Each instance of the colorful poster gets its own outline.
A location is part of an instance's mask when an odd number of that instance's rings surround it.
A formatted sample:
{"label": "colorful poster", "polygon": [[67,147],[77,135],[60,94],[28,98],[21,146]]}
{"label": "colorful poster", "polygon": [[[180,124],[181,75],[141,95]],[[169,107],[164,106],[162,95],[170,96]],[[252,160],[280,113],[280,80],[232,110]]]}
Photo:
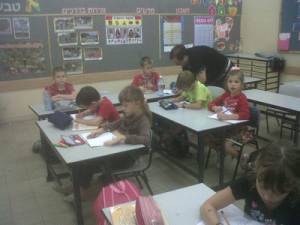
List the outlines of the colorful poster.
{"label": "colorful poster", "polygon": [[75,32],[68,32],[66,33],[58,33],[58,42],[59,46],[63,46],[78,45],[78,40],[77,33]]}
{"label": "colorful poster", "polygon": [[70,32],[75,31],[74,24],[74,18],[72,17],[66,17],[62,18],[54,18],[54,32]]}
{"label": "colorful poster", "polygon": [[30,37],[29,19],[27,18],[13,18],[13,22],[14,32],[15,39],[29,39]]}
{"label": "colorful poster", "polygon": [[63,46],[62,51],[63,60],[81,60],[82,58],[82,48],[80,47],[64,47]]}
{"label": "colorful poster", "polygon": [[83,72],[83,65],[82,61],[72,61],[68,62],[64,62],[63,65],[64,69],[65,67],[66,72],[68,75],[77,74],[82,74]]}
{"label": "colorful poster", "polygon": [[75,19],[75,29],[92,29],[93,27],[93,17],[91,16],[76,16],[74,17]]}
{"label": "colorful poster", "polygon": [[184,17],[182,16],[161,16],[162,39],[162,53],[169,53],[175,45],[182,44],[184,43],[183,39],[184,27]]}
{"label": "colorful poster", "polygon": [[88,45],[99,44],[99,32],[97,31],[91,31],[87,32],[80,32],[80,37],[81,45]]}
{"label": "colorful poster", "polygon": [[214,17],[210,16],[195,16],[194,19],[194,46],[198,46],[203,45],[208,46],[213,48],[214,36]]}
{"label": "colorful poster", "polygon": [[0,34],[10,34],[12,33],[11,20],[10,18],[0,18]]}
{"label": "colorful poster", "polygon": [[140,16],[106,16],[105,20],[106,26],[106,41],[107,45],[131,44],[142,44],[142,17]]}
{"label": "colorful poster", "polygon": [[12,42],[6,43],[2,42],[0,45],[0,73],[14,74],[21,73],[33,73],[44,72],[46,69],[45,51],[43,42]]}
{"label": "colorful poster", "polygon": [[86,47],[84,50],[84,57],[86,61],[89,60],[102,60],[102,48],[98,47]]}

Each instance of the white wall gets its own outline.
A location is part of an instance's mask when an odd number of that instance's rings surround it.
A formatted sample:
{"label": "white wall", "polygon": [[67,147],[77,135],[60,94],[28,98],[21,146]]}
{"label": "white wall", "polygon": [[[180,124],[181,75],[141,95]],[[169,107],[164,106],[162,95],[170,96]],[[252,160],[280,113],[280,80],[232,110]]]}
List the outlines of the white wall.
{"label": "white wall", "polygon": [[[281,0],[243,0],[243,7],[241,27],[241,36],[243,39],[243,53],[253,53],[265,51],[274,52],[272,51],[277,51],[277,46],[279,26],[281,5]],[[31,90],[25,90],[6,92],[0,92],[0,123],[4,123],[16,121],[37,118],[28,107],[28,105],[41,103],[43,100],[42,96],[43,90],[41,89],[35,89]],[[93,86],[99,90],[104,90],[109,91],[112,93],[118,93],[126,85],[130,84],[131,80],[121,80],[119,81],[113,81],[97,83],[93,83],[80,85],[75,85],[75,89],[79,91],[81,87],[88,85]],[[299,67],[300,58],[300,54],[281,54],[287,59],[287,66],[292,66]],[[300,80],[299,76],[286,74],[282,74],[281,78],[281,82]],[[176,80],[176,75],[172,76],[166,76],[165,79],[167,85]]]}

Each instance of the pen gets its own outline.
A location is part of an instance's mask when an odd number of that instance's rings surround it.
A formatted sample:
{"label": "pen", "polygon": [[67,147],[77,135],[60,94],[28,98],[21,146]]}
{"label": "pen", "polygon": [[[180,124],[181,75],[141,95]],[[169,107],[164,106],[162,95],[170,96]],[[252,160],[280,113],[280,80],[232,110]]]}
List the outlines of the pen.
{"label": "pen", "polygon": [[230,224],[224,212],[222,210],[221,213],[225,220],[228,225],[230,225]]}
{"label": "pen", "polygon": [[224,113],[228,111],[230,110],[228,109],[226,109],[226,110],[221,113]]}
{"label": "pen", "polygon": [[57,143],[63,147],[68,148],[69,146],[60,141]]}
{"label": "pen", "polygon": [[82,115],[79,107],[78,106],[78,110],[80,118],[82,118]]}

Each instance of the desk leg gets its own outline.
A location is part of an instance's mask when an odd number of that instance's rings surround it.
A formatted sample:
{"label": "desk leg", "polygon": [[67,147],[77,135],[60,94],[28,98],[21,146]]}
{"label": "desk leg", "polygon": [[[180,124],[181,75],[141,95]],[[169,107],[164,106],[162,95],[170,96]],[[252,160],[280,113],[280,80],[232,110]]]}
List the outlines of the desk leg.
{"label": "desk leg", "polygon": [[299,137],[299,122],[300,118],[299,120],[300,115],[298,113],[296,116],[295,132],[294,144],[298,147]]}
{"label": "desk leg", "polygon": [[43,158],[44,156],[46,164],[47,171],[47,175],[46,179],[48,183],[49,182],[53,180],[54,178],[50,170],[50,164],[49,160],[50,156],[50,149],[46,140],[41,131],[40,132],[40,136],[42,148],[42,152],[41,153]]}
{"label": "desk leg", "polygon": [[204,164],[205,166],[204,157],[204,135],[198,135],[198,160],[199,170],[198,177],[199,175],[198,181],[199,183],[203,183],[204,181]]}
{"label": "desk leg", "polygon": [[219,180],[219,185],[222,185],[224,182],[224,169],[225,153],[225,130],[223,130],[222,133],[222,141],[221,146],[220,159]]}
{"label": "desk leg", "polygon": [[84,224],[82,212],[82,208],[80,192],[79,181],[79,167],[77,166],[75,166],[71,168],[72,172],[73,184],[74,189],[75,205],[75,210],[77,219],[77,223],[78,225],[82,225]]}
{"label": "desk leg", "polygon": [[111,184],[112,182],[111,169],[111,165],[110,160],[111,162],[112,157],[107,157],[105,160],[105,172],[107,176],[107,180],[105,182],[106,184],[105,185]]}

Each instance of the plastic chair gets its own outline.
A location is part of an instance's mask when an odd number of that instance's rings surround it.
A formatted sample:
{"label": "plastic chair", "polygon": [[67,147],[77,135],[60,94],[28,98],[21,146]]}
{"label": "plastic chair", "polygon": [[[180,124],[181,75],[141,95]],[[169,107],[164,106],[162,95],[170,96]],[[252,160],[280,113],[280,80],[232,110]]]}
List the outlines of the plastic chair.
{"label": "plastic chair", "polygon": [[280,134],[280,139],[282,139],[282,136],[283,128],[290,129],[291,131],[291,139],[293,136],[293,132],[295,131],[296,117],[297,116],[285,116],[288,118],[293,120],[294,121],[288,120],[283,118],[281,123]]}
{"label": "plastic chair", "polygon": [[131,177],[135,177],[141,189],[143,189],[143,187],[138,177],[141,177],[144,182],[146,185],[151,195],[153,195],[152,189],[150,187],[145,171],[149,169],[151,165],[156,139],[154,132],[151,129],[151,146],[149,150],[149,158],[147,162],[147,163],[140,162],[139,160],[136,160],[135,164],[131,167],[127,169],[114,171],[112,172],[111,176],[117,180],[118,182],[122,176],[122,180]]}
{"label": "plastic chair", "polygon": [[[279,89],[279,93],[285,95],[297,97],[300,97],[300,87],[296,85],[289,85],[283,84],[285,85],[280,85]],[[294,115],[286,111],[268,107],[266,111],[266,119],[267,131],[269,132],[268,114],[273,114],[272,116],[276,118],[278,125],[279,126],[280,126],[280,122],[279,121],[278,116],[285,117],[285,116]]]}
{"label": "plastic chair", "polygon": [[223,88],[215,86],[207,86],[207,87],[211,93],[214,101],[217,97],[218,97],[222,95],[224,92],[225,94],[225,90]]}
{"label": "plastic chair", "polygon": [[[253,130],[254,132],[253,138],[252,138],[248,140],[244,143],[234,142],[234,145],[240,148],[238,150],[239,152],[239,156],[238,156],[236,165],[232,181],[233,180],[235,179],[238,168],[243,151],[244,147],[249,144],[252,144],[256,146],[256,149],[258,149],[258,143],[256,139],[258,135],[260,120],[260,111],[257,107],[253,106],[250,106],[250,116],[249,121],[247,124],[247,126],[249,126],[253,128],[254,129],[250,129],[249,131]],[[210,154],[212,147],[208,146],[210,147],[208,152],[205,168],[207,168],[209,160]]]}

